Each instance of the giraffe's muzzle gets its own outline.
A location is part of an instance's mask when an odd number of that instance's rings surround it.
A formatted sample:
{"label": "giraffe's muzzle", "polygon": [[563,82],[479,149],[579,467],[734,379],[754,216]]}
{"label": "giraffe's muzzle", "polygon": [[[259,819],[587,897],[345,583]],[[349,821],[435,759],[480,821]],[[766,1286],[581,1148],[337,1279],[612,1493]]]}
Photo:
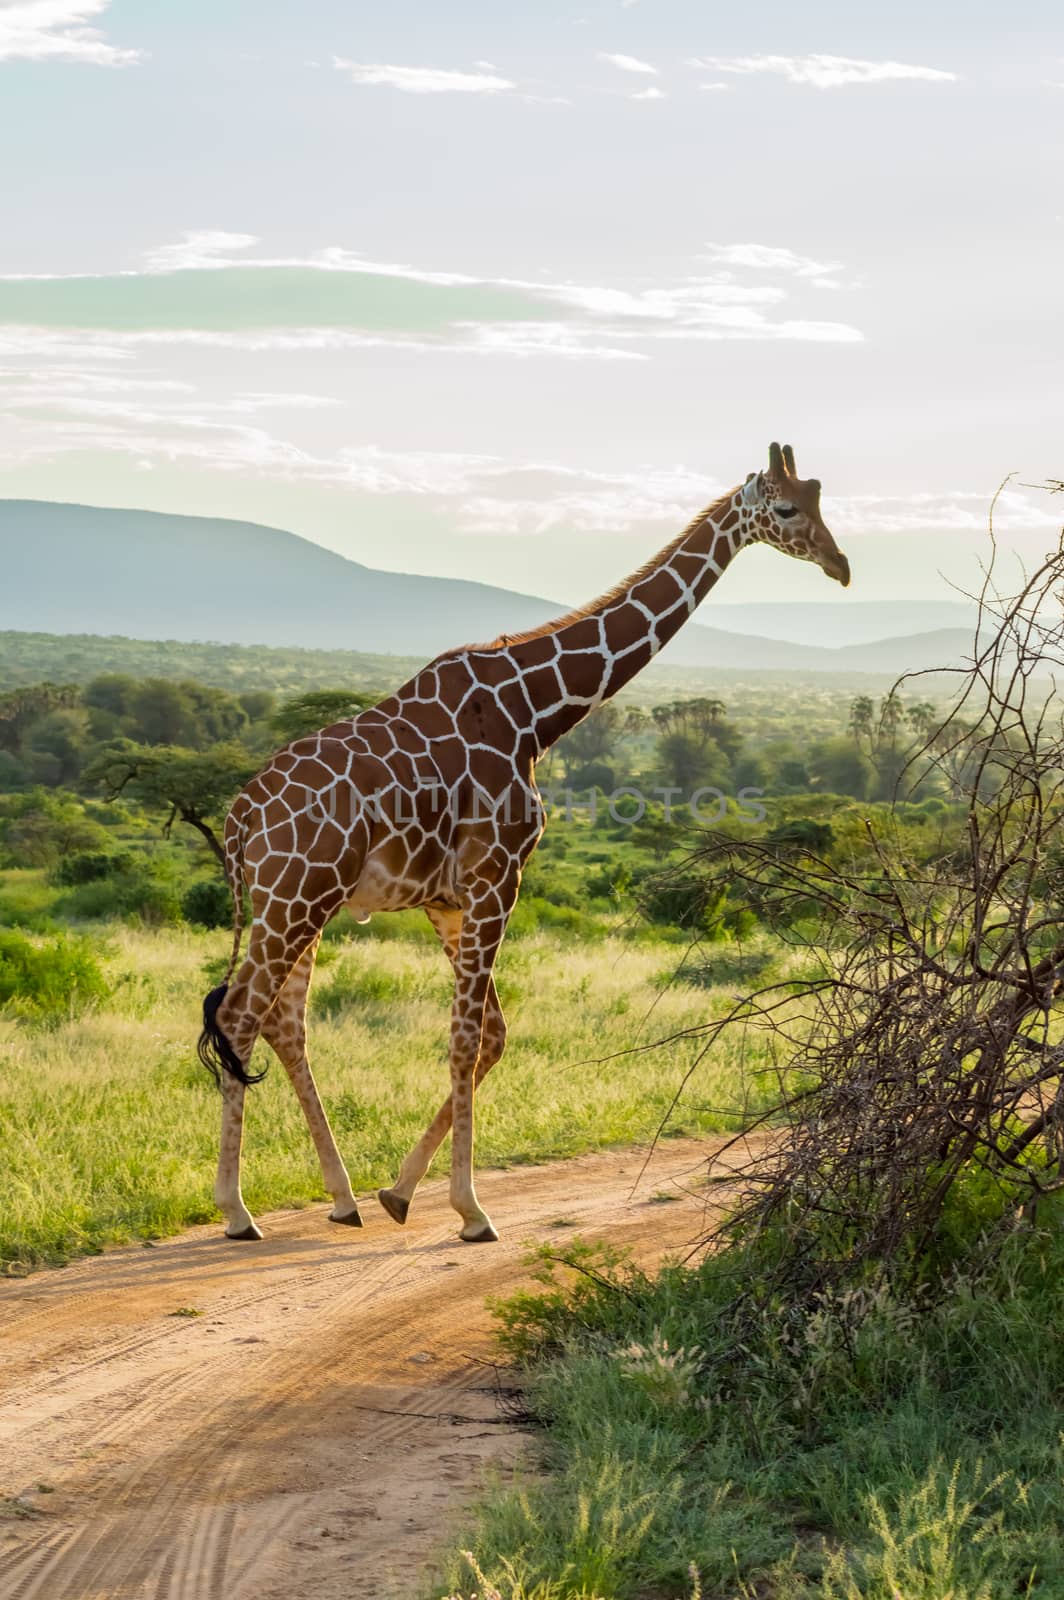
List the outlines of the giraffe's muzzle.
{"label": "giraffe's muzzle", "polygon": [[848,560],[841,552],[836,552],[824,565],[824,569],[828,576],[839,582],[844,587],[848,587],[851,580],[850,566]]}

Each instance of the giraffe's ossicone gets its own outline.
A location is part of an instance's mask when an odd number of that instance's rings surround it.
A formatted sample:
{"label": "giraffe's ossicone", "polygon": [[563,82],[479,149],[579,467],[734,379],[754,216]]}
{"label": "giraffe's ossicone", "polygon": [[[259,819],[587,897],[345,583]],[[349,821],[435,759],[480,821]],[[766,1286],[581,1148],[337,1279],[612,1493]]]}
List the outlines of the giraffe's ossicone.
{"label": "giraffe's ossicone", "polygon": [[[378,1192],[387,1214],[404,1223],[413,1194],[448,1130],[454,1128],[450,1200],[462,1218],[461,1238],[473,1242],[498,1237],[476,1198],[473,1177],[473,1104],[476,1085],[502,1054],[507,1033],[493,978],[494,963],[519,891],[522,870],[542,834],[545,814],[535,780],[535,763],[560,737],[625,685],[676,634],[743,546],[760,542],[817,565],[845,586],[850,568],[820,516],[820,484],[797,478],[792,450],[772,444],[767,467],[710,506],[641,570],[591,605],[528,633],[447,651],[376,707],[294,742],[276,754],[236,799],[225,824],[226,869],[235,907],[234,943],[227,981],[206,998],[200,1052],[223,1092],[221,1147],[215,1193],[230,1239],[261,1238],[240,1194],[240,1158],[244,1101],[253,1047],[260,1033],[275,1050],[292,1080],[315,1141],[336,1221],[358,1226],[362,1220],[306,1057],[306,999],[318,941],[326,922],[345,904],[355,916],[423,906],[453,966],[455,983],[450,1036],[450,1095],[403,1164],[394,1187]],[[253,917],[247,954],[238,967],[246,889]]]}

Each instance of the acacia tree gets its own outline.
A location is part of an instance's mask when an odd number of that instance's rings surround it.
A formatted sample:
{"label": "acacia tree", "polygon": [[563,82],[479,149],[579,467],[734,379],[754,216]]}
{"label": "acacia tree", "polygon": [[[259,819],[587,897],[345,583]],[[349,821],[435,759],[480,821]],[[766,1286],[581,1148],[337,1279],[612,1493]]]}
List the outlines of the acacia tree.
{"label": "acacia tree", "polygon": [[168,837],[175,821],[180,820],[197,830],[220,864],[224,861],[224,850],[212,824],[224,815],[234,797],[253,773],[255,765],[247,750],[236,744],[219,744],[204,752],[174,747],[141,745],[129,740],[118,740],[101,752],[86,769],[85,780],[101,789],[109,801],[124,795],[137,800],[150,810],[166,812],[163,833]]}
{"label": "acacia tree", "polygon": [[270,723],[271,729],[283,744],[315,732],[336,722],[352,718],[375,703],[377,697],[369,693],[344,688],[307,691],[287,700],[272,715]]}

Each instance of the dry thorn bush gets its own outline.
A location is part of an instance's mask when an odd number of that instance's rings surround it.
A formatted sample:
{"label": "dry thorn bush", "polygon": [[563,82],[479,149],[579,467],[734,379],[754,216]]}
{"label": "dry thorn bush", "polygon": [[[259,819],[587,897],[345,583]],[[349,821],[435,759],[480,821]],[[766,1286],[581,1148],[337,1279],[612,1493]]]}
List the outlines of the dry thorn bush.
{"label": "dry thorn bush", "polygon": [[894,814],[866,823],[866,848],[842,865],[815,850],[719,833],[708,836],[684,866],[730,881],[732,897],[744,900],[797,951],[788,976],[738,1001],[729,1014],[696,1030],[706,1051],[726,1029],[751,1029],[769,1046],[777,1088],[773,1103],[727,1148],[733,1160],[754,1123],[783,1126],[742,1158],[739,1204],[726,1231],[736,1237],[777,1237],[779,1275],[812,1293],[871,1274],[897,1279],[911,1272],[940,1239],[945,1207],[963,1175],[987,1214],[1017,1218],[1062,1185],[1064,1039],[1059,1023],[1064,967],[1064,723],[1053,677],[1064,662],[1064,548],[1059,545],[1014,594],[1000,593],[990,561],[979,602],[972,659],[949,675],[950,711],[926,730],[899,777],[896,800],[930,780],[945,790],[964,826],[942,837],[942,849],[913,858]]}

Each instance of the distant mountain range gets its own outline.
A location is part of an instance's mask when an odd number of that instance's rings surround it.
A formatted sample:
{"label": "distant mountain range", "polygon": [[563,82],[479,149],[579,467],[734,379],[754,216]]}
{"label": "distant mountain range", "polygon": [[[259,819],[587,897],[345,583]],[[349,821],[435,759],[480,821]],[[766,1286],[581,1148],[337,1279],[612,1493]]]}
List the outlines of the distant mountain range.
{"label": "distant mountain range", "polygon": [[[538,626],[564,612],[564,604],[483,584],[389,572],[366,567],[283,530],[238,521],[33,501],[0,500],[0,630],[116,635],[138,638],[311,647],[428,658],[449,647]],[[661,658],[668,665],[774,671],[895,674],[913,668],[955,665],[970,651],[971,631],[963,605],[906,606],[900,603],[857,602],[852,606],[709,605],[704,614],[724,626],[688,625]],[[807,641],[824,639],[838,619],[852,640],[835,648]],[[853,641],[859,611],[865,635]]]}
{"label": "distant mountain range", "polygon": [[723,597],[713,605],[713,626],[722,630],[809,645],[839,647],[907,635],[927,634],[947,629],[964,629],[971,637],[977,617],[975,605],[959,601],[883,601],[860,599],[851,593],[833,603],[730,602]]}

